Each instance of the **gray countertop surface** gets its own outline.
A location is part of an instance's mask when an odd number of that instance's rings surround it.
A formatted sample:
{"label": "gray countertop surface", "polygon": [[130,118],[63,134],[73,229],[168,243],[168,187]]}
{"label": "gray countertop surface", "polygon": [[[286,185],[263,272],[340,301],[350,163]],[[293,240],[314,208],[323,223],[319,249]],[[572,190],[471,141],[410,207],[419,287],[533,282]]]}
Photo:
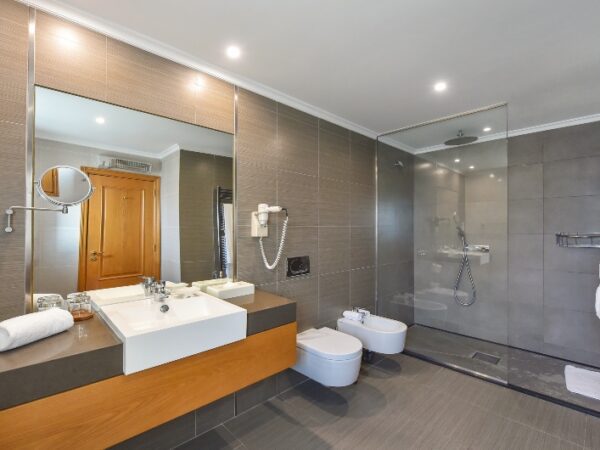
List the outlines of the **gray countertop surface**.
{"label": "gray countertop surface", "polygon": [[[16,349],[0,353],[0,410],[122,374],[123,364],[123,344],[97,314],[92,319],[77,323],[67,331]],[[247,336],[296,321],[296,303],[290,300],[258,289],[253,295],[243,296],[228,300],[232,303],[244,308],[248,311],[247,322]]]}

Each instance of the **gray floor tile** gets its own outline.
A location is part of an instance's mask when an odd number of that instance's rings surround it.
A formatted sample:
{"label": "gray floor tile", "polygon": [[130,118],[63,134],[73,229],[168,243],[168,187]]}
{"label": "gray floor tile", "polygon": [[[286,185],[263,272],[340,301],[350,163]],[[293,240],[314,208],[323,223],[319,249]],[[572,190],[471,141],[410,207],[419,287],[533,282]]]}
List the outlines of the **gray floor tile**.
{"label": "gray floor tile", "polygon": [[203,450],[240,450],[245,448],[242,443],[228,430],[222,425],[185,443],[177,448],[179,450],[190,450],[194,449]]}
{"label": "gray floor tile", "polygon": [[589,416],[588,415],[586,429],[585,447],[589,449],[600,449],[600,418]]}
{"label": "gray floor tile", "polygon": [[344,388],[328,388],[309,380],[242,414],[203,436],[204,441],[195,440],[188,443],[196,448],[302,449],[545,449],[600,448],[600,419],[487,382],[404,355],[379,358],[376,364],[363,364],[357,384]]}
{"label": "gray floor tile", "polygon": [[300,450],[307,449],[329,449],[333,448],[331,444],[323,440],[310,429],[315,424],[304,411],[290,408],[285,402],[279,399],[273,399],[225,423],[226,428],[232,432],[248,449],[284,449],[289,450],[296,449]]}

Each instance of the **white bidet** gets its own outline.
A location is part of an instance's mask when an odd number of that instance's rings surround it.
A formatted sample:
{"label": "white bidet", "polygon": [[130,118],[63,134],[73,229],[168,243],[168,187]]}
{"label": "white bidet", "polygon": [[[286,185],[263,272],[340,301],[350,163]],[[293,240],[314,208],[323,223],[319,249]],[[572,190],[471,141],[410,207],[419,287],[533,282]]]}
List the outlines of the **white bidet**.
{"label": "white bidet", "polygon": [[351,335],[359,339],[366,350],[384,354],[392,354],[401,353],[404,348],[406,336],[407,326],[402,322],[374,315],[365,315],[362,321],[350,319],[345,317],[337,319],[337,327],[338,331]]}

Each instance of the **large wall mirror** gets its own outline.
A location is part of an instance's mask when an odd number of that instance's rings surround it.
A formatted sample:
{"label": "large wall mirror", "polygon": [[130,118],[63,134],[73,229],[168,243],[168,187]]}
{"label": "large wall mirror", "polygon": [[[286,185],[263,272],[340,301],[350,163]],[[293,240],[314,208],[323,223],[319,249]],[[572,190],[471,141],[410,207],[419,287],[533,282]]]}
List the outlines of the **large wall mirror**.
{"label": "large wall mirror", "polygon": [[[95,191],[84,203],[69,208],[66,214],[58,212],[35,212],[33,231],[33,294],[56,293],[66,297],[69,293],[137,284],[143,275],[174,282],[191,282],[220,276],[233,276],[233,135],[36,86],[35,109],[34,180],[39,180],[45,195],[35,190],[34,207],[52,207],[52,197],[67,198],[86,174]],[[67,178],[61,170],[65,165],[80,169]]]}

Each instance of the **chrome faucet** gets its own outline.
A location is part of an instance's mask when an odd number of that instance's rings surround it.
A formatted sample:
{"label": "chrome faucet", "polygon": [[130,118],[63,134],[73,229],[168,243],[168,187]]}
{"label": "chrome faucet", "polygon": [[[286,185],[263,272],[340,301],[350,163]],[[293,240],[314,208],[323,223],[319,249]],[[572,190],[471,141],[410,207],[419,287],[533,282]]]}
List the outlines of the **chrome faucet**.
{"label": "chrome faucet", "polygon": [[155,283],[155,278],[151,276],[141,276],[138,278],[142,279],[142,280],[141,284],[144,290],[144,293],[145,297],[150,297],[153,293],[153,286]]}
{"label": "chrome faucet", "polygon": [[360,316],[361,317],[360,322],[364,324],[366,317],[370,316],[370,311],[364,308],[356,307],[356,305],[353,309],[353,311],[358,313]]}
{"label": "chrome faucet", "polygon": [[164,302],[170,295],[170,291],[166,289],[166,282],[161,280],[162,281],[155,281],[152,285],[152,290],[154,301],[160,302]]}

